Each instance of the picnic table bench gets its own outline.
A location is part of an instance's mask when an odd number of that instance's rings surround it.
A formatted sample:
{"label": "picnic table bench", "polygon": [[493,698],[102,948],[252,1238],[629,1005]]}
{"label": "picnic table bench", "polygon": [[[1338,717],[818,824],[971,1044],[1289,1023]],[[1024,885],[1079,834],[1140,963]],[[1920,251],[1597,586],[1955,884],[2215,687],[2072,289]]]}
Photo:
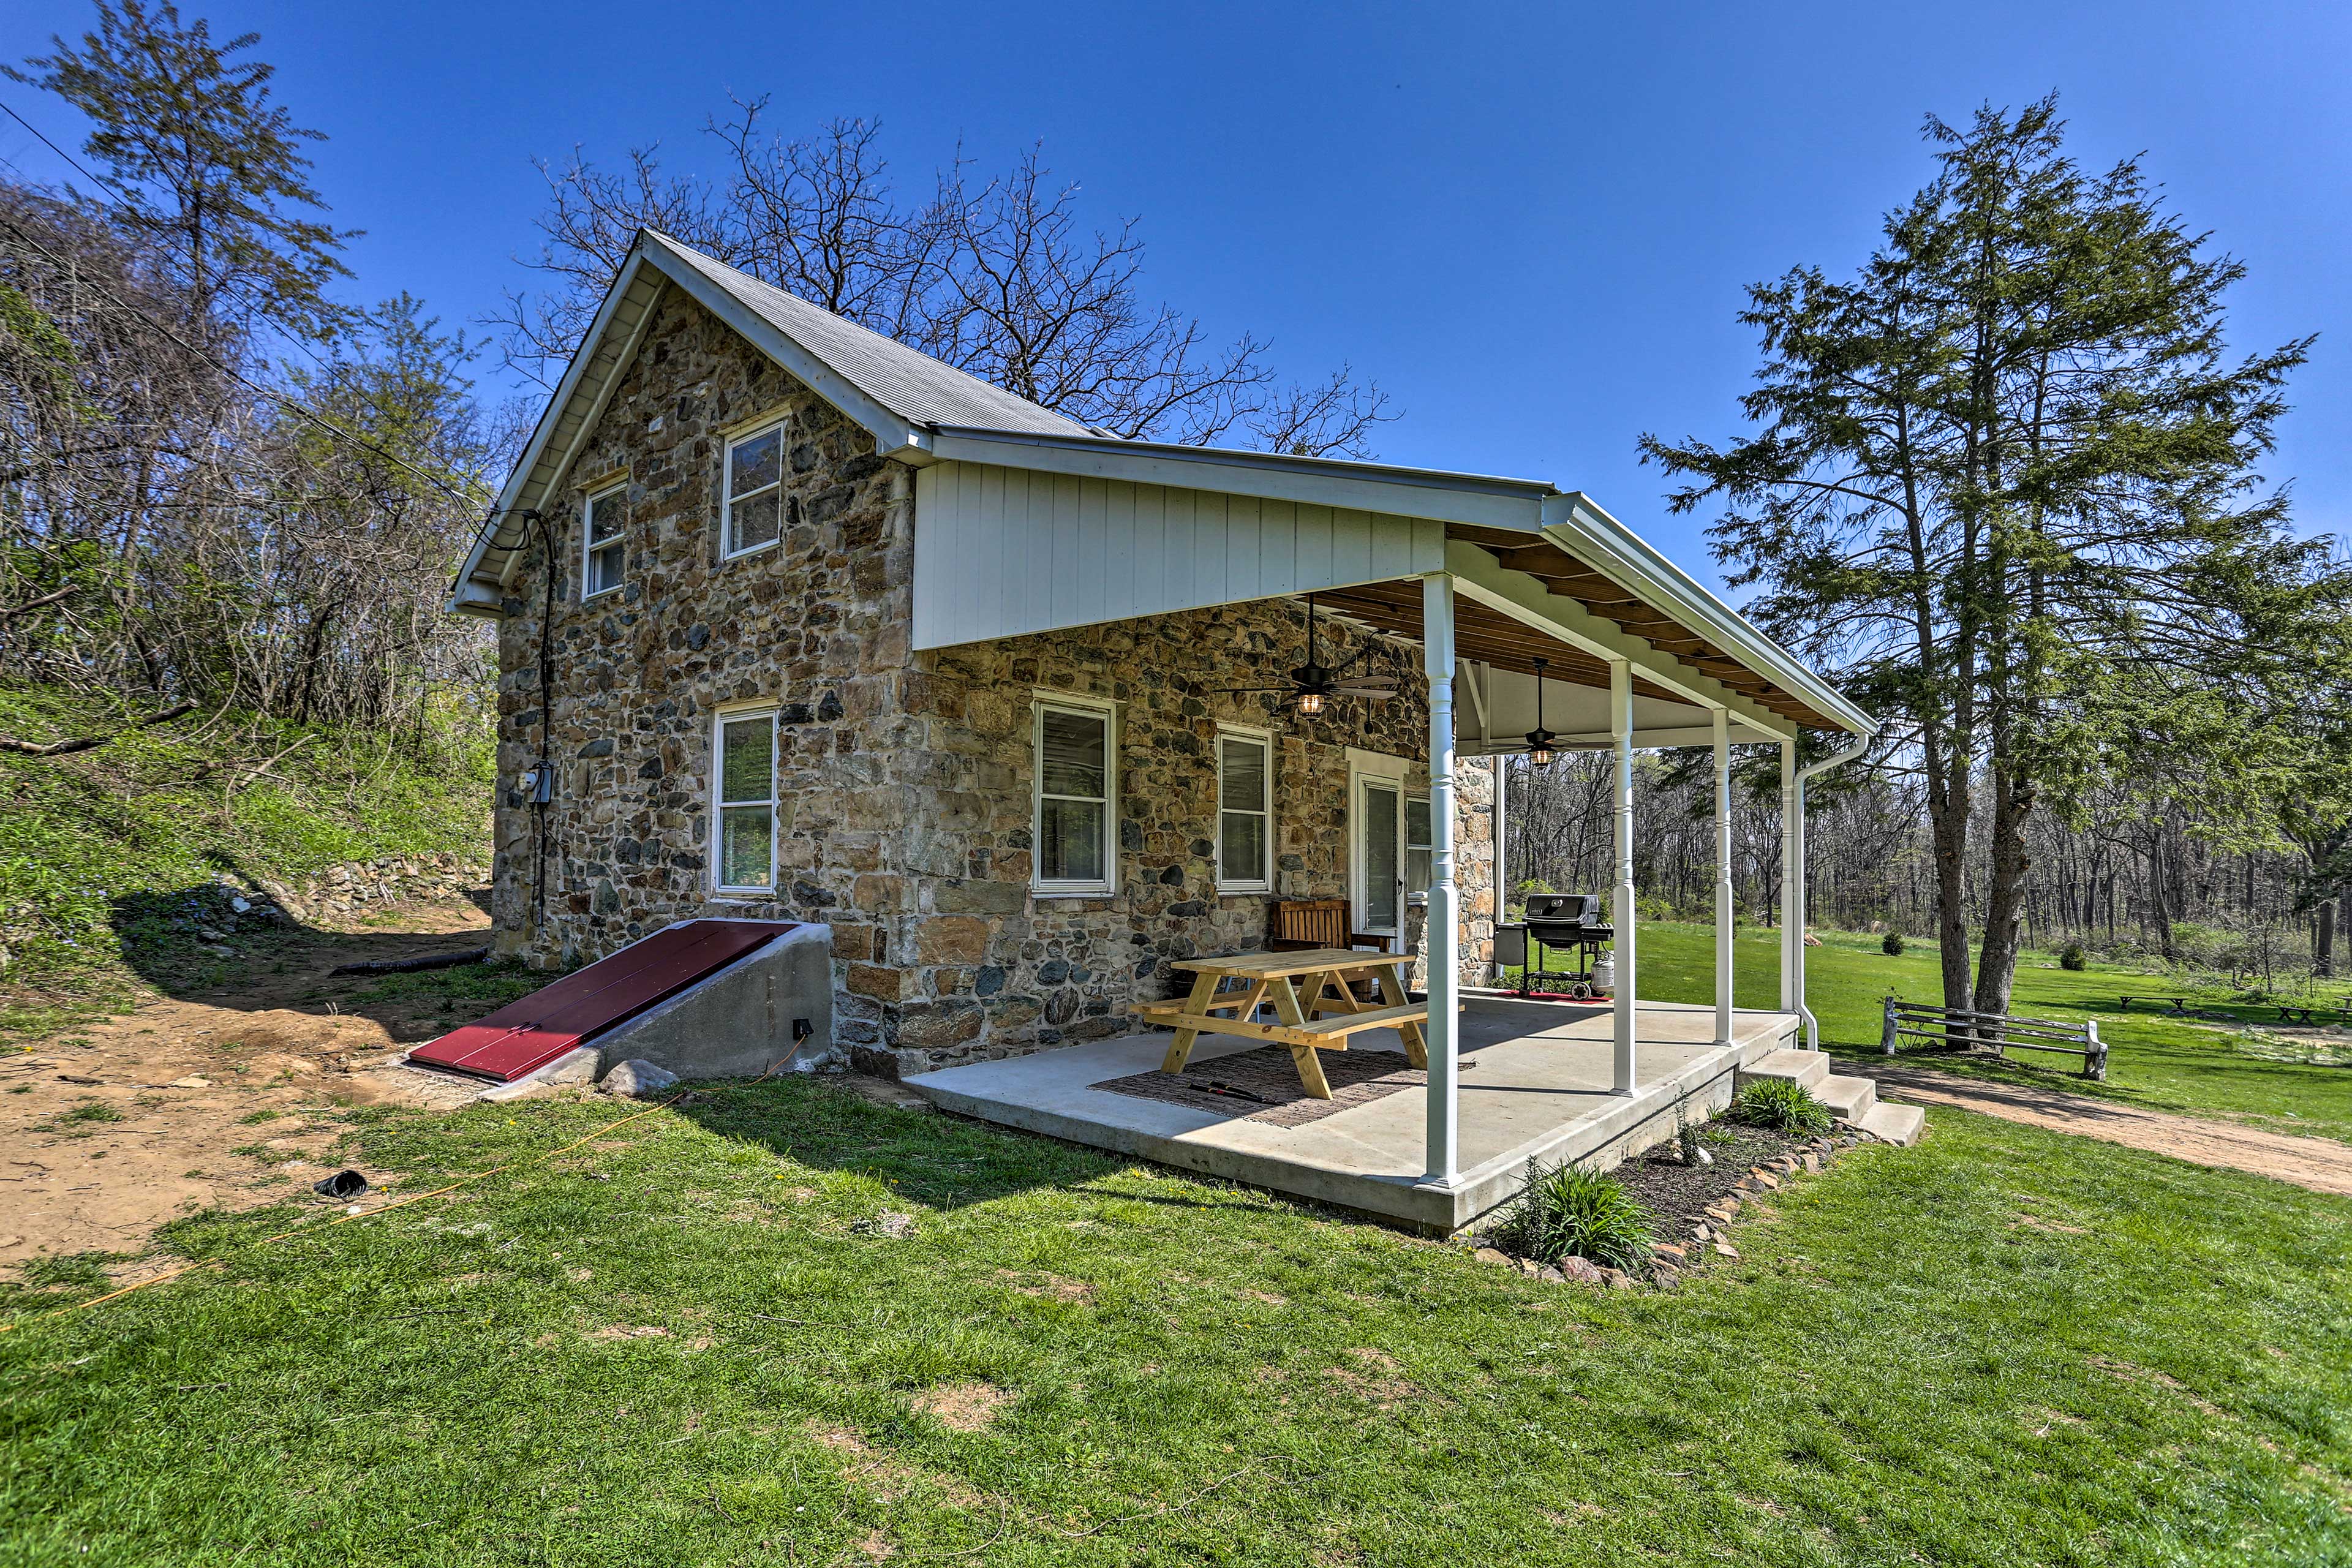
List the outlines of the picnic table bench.
{"label": "picnic table bench", "polygon": [[[1320,1049],[1345,1050],[1350,1036],[1376,1028],[1396,1028],[1413,1068],[1427,1068],[1427,1005],[1411,1002],[1405,980],[1409,956],[1344,949],[1320,949],[1176,961],[1169,967],[1193,973],[1194,982],[1186,997],[1136,1008],[1141,1016],[1176,1027],[1160,1070],[1181,1073],[1201,1034],[1233,1036],[1287,1046],[1308,1095],[1328,1100],[1332,1093],[1316,1054]],[[1360,1000],[1352,987],[1358,980],[1370,981],[1372,1001]],[[1278,1022],[1257,1022],[1257,1011],[1270,1001]]]}

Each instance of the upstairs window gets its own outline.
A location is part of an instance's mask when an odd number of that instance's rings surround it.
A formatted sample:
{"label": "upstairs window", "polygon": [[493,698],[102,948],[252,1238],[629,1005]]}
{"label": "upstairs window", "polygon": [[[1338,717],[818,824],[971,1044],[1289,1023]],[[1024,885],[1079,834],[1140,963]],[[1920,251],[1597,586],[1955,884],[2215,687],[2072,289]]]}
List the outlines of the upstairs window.
{"label": "upstairs window", "polygon": [[772,895],[775,886],[775,712],[770,711],[726,713],[718,720],[714,861],[719,892]]}
{"label": "upstairs window", "polygon": [[733,557],[775,545],[781,532],[783,426],[776,425],[730,442],[727,447],[722,554]]}
{"label": "upstairs window", "polygon": [[615,485],[587,498],[584,510],[584,542],[583,597],[591,597],[615,590],[623,584],[625,563],[625,546],[622,537],[626,488]]}
{"label": "upstairs window", "polygon": [[1271,749],[1269,736],[1244,731],[1221,731],[1217,740],[1218,785],[1217,880],[1220,893],[1264,893],[1271,890]]}
{"label": "upstairs window", "polygon": [[1106,705],[1040,700],[1036,710],[1034,847],[1037,892],[1077,896],[1110,894],[1113,883],[1112,805],[1116,792],[1112,710]]}

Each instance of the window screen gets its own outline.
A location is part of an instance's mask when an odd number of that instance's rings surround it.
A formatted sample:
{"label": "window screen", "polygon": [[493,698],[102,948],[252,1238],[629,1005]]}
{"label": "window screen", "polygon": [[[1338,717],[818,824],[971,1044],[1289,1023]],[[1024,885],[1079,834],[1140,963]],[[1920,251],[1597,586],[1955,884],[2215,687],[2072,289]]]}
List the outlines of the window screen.
{"label": "window screen", "polygon": [[1036,759],[1038,784],[1037,873],[1040,883],[1107,884],[1109,872],[1109,719],[1102,712],[1040,707]]}
{"label": "window screen", "polygon": [[765,713],[721,721],[718,787],[718,878],[719,888],[732,890],[771,890],[774,882],[774,714]]}
{"label": "window screen", "polygon": [[725,554],[737,554],[774,543],[780,533],[782,500],[782,426],[776,426],[732,444],[728,453],[726,542]]}
{"label": "window screen", "polygon": [[616,487],[589,498],[586,506],[586,552],[585,592],[589,596],[611,591],[622,585],[625,563],[625,547],[622,538],[625,497],[625,489]]}
{"label": "window screen", "polygon": [[1269,881],[1270,812],[1269,746],[1258,737],[1220,736],[1218,747],[1219,774],[1219,885],[1243,889],[1266,887]]}

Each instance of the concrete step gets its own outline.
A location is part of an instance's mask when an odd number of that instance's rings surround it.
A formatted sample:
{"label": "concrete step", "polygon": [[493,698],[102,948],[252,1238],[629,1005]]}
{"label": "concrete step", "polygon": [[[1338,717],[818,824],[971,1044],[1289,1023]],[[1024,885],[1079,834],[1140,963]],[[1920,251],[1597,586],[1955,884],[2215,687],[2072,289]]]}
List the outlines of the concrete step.
{"label": "concrete step", "polygon": [[1815,1097],[1830,1109],[1833,1116],[1842,1121],[1858,1123],[1872,1110],[1875,1103],[1875,1083],[1869,1079],[1831,1075],[1811,1087]]}
{"label": "concrete step", "polygon": [[1793,1048],[1781,1048],[1769,1053],[1738,1070],[1735,1080],[1739,1086],[1757,1079],[1780,1079],[1792,1080],[1809,1089],[1816,1089],[1830,1074],[1830,1058],[1823,1052]]}
{"label": "concrete step", "polygon": [[1859,1129],[1885,1142],[1900,1146],[1909,1146],[1916,1142],[1925,1131],[1925,1110],[1919,1107],[1880,1101],[1874,1105],[1856,1123]]}

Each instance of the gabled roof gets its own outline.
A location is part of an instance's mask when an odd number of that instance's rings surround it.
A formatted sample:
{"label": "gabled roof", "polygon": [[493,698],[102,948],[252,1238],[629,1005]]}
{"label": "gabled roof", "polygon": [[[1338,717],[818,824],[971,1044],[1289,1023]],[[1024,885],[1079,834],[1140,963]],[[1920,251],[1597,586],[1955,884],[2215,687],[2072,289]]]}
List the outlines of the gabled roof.
{"label": "gabled roof", "polygon": [[644,237],[663,255],[663,270],[676,277],[668,262],[675,261],[742,304],[882,405],[910,425],[973,426],[1003,432],[1100,438],[1101,433],[677,243],[650,230]]}
{"label": "gabled roof", "polygon": [[450,608],[492,615],[527,527],[525,511],[544,507],[561,487],[580,443],[594,426],[666,283],[678,288],[872,434],[881,453],[919,455],[939,427],[950,426],[1005,435],[1109,442],[1117,439],[720,263],[656,231],[642,229],[499,498],[498,508],[458,573]]}

